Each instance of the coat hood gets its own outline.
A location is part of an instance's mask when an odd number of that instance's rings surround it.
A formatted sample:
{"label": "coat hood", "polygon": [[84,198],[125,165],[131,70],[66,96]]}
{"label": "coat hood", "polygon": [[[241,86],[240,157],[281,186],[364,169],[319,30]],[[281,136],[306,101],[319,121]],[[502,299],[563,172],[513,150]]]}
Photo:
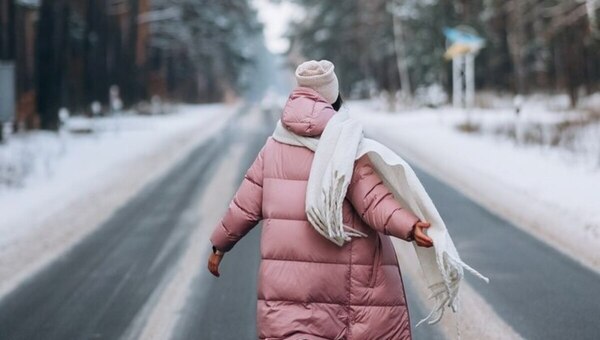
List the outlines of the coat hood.
{"label": "coat hood", "polygon": [[297,87],[290,95],[283,111],[281,121],[283,126],[288,130],[298,135],[312,137],[321,135],[325,128],[329,120],[336,112],[330,104],[317,92],[311,88],[303,87]]}

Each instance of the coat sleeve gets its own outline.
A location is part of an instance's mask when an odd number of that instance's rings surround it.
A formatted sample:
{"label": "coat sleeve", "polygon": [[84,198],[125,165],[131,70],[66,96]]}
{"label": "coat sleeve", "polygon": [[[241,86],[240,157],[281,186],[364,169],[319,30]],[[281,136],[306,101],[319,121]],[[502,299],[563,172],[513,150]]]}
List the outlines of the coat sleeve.
{"label": "coat sleeve", "polygon": [[397,237],[407,241],[412,240],[409,236],[411,230],[415,223],[419,221],[418,217],[408,210],[403,208],[383,182],[375,170],[367,155],[364,155],[356,161],[351,182],[348,188],[347,197],[364,221],[374,229],[385,234]]}
{"label": "coat sleeve", "polygon": [[210,238],[211,243],[215,248],[224,252],[228,251],[262,219],[263,171],[263,158],[265,149],[264,146],[246,173],[241,184],[233,198],[224,216],[215,228]]}

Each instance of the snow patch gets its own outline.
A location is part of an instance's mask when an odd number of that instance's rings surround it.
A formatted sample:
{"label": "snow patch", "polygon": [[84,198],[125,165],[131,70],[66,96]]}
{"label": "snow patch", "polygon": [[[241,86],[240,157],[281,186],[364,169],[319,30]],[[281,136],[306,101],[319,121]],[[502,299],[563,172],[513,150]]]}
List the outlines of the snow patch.
{"label": "snow patch", "polygon": [[148,183],[169,169],[173,164],[187,155],[194,147],[219,131],[233,114],[237,107],[220,105],[205,105],[201,106],[181,106],[176,114],[153,117],[128,116],[120,118],[120,124],[112,119],[97,120],[98,128],[93,134],[63,136],[34,133],[25,134],[12,139],[8,144],[0,146],[0,154],[10,155],[19,154],[21,149],[32,150],[33,164],[45,164],[40,167],[34,165],[20,186],[0,186],[0,209],[2,216],[0,223],[0,296],[13,289],[25,279],[54,259],[83,237],[91,232]]}
{"label": "snow patch", "polygon": [[[485,206],[592,269],[600,270],[600,208],[600,168],[597,163],[600,146],[598,123],[587,124],[576,137],[583,151],[574,152],[562,146],[543,145],[520,143],[505,136],[486,133],[487,129],[514,121],[514,113],[509,110],[474,110],[469,116],[481,129],[479,133],[465,133],[455,127],[465,121],[467,116],[463,111],[447,108],[437,110],[419,109],[399,114],[376,112],[370,102],[350,102],[352,115],[362,121],[368,134],[392,146],[416,164],[440,178]],[[550,112],[538,106],[536,110],[531,110],[525,121],[542,125],[581,119],[581,113],[571,112]]]}

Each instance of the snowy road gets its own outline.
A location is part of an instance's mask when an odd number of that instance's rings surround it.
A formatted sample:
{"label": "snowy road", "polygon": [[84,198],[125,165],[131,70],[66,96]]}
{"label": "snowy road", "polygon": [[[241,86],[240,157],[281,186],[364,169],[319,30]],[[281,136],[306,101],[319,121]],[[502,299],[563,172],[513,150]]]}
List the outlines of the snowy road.
{"label": "snowy road", "polygon": [[600,335],[600,275],[589,270],[573,260],[504,220],[492,214],[447,185],[417,169],[417,173],[447,223],[462,259],[492,280],[487,284],[467,273],[466,278],[478,294],[486,300],[500,317],[525,339],[598,339]]}
{"label": "snowy road", "polygon": [[197,202],[219,163],[225,158],[228,146],[240,136],[233,123],[221,134],[202,144],[165,176],[147,187],[96,231],[57,261],[2,300],[0,306],[0,339],[88,339],[92,338],[113,339],[135,331],[136,323],[173,272],[174,265],[185,247],[188,235],[197,222],[193,218]]}
{"label": "snowy road", "polygon": [[[256,228],[236,246],[223,262],[221,279],[214,279],[204,268],[208,252],[208,234],[223,211],[241,177],[271,130],[272,119],[264,112],[250,106],[240,111],[240,115],[222,133],[202,144],[164,176],[147,187],[99,228],[65,255],[0,301],[0,339],[115,339],[119,338],[228,339],[255,339],[256,272],[258,268],[260,228]],[[600,277],[482,208],[453,189],[421,171],[419,175],[449,226],[464,260],[491,278],[489,286],[467,276],[468,282],[502,319],[522,336],[529,339],[597,339],[600,334],[600,324],[596,322],[600,313]],[[412,326],[424,315],[426,309],[411,285],[416,282],[407,276],[407,292]],[[424,325],[414,330],[414,339],[442,339],[439,328]]]}

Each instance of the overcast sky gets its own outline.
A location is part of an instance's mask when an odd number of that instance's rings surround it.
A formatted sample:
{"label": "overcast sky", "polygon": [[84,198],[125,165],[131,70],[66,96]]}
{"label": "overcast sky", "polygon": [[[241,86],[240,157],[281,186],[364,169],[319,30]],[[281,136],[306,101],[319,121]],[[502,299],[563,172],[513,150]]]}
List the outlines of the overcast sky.
{"label": "overcast sky", "polygon": [[283,37],[286,32],[287,25],[291,20],[301,16],[301,11],[297,5],[294,5],[287,1],[281,1],[278,5],[269,0],[253,0],[254,6],[257,7],[259,20],[266,26],[264,31],[267,47],[274,53],[281,53],[286,51],[289,45],[289,41]]}

